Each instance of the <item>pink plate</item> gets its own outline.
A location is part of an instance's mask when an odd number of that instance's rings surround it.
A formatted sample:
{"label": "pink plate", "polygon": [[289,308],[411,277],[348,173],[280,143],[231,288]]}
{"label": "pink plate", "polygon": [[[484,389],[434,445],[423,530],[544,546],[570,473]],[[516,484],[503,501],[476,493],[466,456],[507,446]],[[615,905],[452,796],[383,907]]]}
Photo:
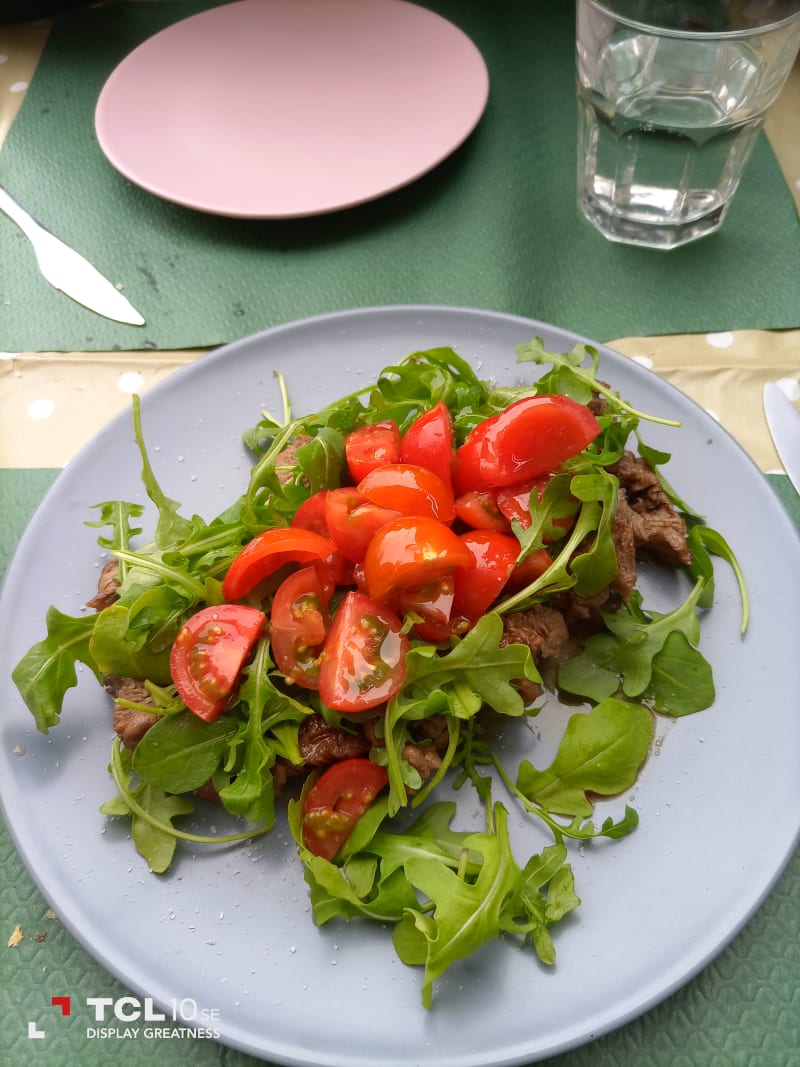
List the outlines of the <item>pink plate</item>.
{"label": "pink plate", "polygon": [[363,203],[410,183],[442,161],[466,139],[482,116],[488,94],[488,72],[480,52],[462,31],[435,13],[402,0],[241,0],[179,21],[142,43],[116,67],[100,93],[95,118],[98,141],[109,162],[128,179],[158,196],[201,211],[234,217],[284,218],[316,215]]}

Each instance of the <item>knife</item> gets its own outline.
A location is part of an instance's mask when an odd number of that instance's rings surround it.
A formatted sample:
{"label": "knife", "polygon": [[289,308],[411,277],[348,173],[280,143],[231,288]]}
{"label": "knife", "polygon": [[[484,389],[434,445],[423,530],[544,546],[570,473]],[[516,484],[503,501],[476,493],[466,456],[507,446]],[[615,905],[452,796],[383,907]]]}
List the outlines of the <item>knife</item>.
{"label": "knife", "polygon": [[786,472],[795,489],[800,493],[800,413],[776,383],[770,382],[765,385],[763,393],[763,404],[770,435]]}
{"label": "knife", "polygon": [[145,320],[116,287],[83,257],[34,220],[13,198],[6,190],[0,187],[0,209],[17,224],[32,244],[40,271],[48,282],[74,300],[100,315],[126,324],[139,326],[144,325]]}

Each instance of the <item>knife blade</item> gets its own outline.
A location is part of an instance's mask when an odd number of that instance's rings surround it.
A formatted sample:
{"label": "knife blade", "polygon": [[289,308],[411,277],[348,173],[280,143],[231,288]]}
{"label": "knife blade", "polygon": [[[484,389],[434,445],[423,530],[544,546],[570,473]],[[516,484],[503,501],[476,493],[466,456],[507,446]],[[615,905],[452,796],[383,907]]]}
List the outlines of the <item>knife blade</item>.
{"label": "knife blade", "polygon": [[4,189],[0,186],[0,208],[27,236],[34,250],[40,272],[49,283],[80,304],[102,316],[128,325],[141,326],[146,321],[118,289],[81,255],[42,226]]}
{"label": "knife blade", "polygon": [[800,413],[776,383],[770,382],[765,385],[763,393],[763,405],[769,431],[784,468],[795,489],[800,493]]}

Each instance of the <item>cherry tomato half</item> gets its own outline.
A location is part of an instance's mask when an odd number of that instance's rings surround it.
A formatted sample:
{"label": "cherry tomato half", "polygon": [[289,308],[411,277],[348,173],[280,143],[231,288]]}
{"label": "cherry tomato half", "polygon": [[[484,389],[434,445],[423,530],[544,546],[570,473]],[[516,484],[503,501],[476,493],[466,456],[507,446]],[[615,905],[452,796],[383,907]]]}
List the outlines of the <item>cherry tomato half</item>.
{"label": "cherry tomato half", "polygon": [[401,457],[401,435],[397,424],[392,420],[386,420],[381,422],[365,425],[354,430],[345,437],[345,457],[352,479],[357,483],[375,468],[387,463],[398,463]]}
{"label": "cherry tomato half", "polygon": [[233,560],[223,581],[222,589],[224,598],[229,601],[238,600],[246,596],[263,580],[289,562],[307,563],[316,560],[323,562],[327,560],[333,566],[332,558],[336,552],[336,544],[312,530],[290,527],[280,527],[267,529],[251,540]]}
{"label": "cherry tomato half", "polygon": [[414,625],[415,634],[424,641],[439,642],[448,640],[451,632],[451,613],[453,608],[455,588],[453,574],[423,586],[400,590],[393,596],[392,605],[401,615],[412,612],[420,617],[422,621]]}
{"label": "cherry tomato half", "polygon": [[289,681],[308,689],[318,689],[320,659],[329,625],[328,607],[330,592],[325,586],[317,568],[308,565],[293,573],[282,582],[275,594],[272,605],[270,635],[271,649],[276,665]]}
{"label": "cherry tomato half", "polygon": [[475,427],[457,453],[456,491],[460,495],[474,489],[517,484],[557,468],[561,463],[582,451],[600,432],[599,423],[586,406],[562,395],[542,395],[523,398]]}
{"label": "cherry tomato half", "polygon": [[452,489],[439,476],[425,467],[408,464],[383,464],[372,471],[357,484],[358,491],[369,501],[382,507],[391,508],[406,515],[427,516],[446,523],[451,522],[455,516]]}
{"label": "cherry tomato half", "polygon": [[179,631],[172,646],[170,657],[170,670],[172,679],[182,700],[195,715],[207,722],[214,720],[224,711],[235,688],[241,671],[264,627],[266,619],[262,612],[246,605],[224,604],[202,609],[189,618]]}
{"label": "cherry tomato half", "polygon": [[352,758],[335,763],[325,770],[315,782],[304,800],[302,818],[303,838],[307,848],[315,855],[331,860],[353,832],[356,824],[388,782],[387,770],[366,758]]}
{"label": "cherry tomato half", "polygon": [[423,413],[410,425],[402,439],[401,448],[401,462],[425,467],[437,475],[449,486],[452,482],[452,472],[455,460],[455,453],[453,448],[454,432],[451,413],[443,401],[439,401],[435,406]]}
{"label": "cherry tomato half", "polygon": [[370,502],[355,488],[346,487],[328,491],[325,504],[326,520],[330,537],[344,557],[352,562],[363,562],[368,545],[375,532],[389,520],[399,517],[401,513]]}
{"label": "cherry tomato half", "polygon": [[377,600],[385,600],[398,590],[437,582],[460,566],[469,567],[473,565],[473,558],[469,550],[451,529],[435,519],[425,517],[407,516],[389,522],[380,528],[370,542],[364,561],[364,577],[369,594]]}
{"label": "cherry tomato half", "polygon": [[346,594],[335,613],[324,647],[319,680],[320,699],[330,708],[344,712],[360,712],[387,701],[399,691],[405,679],[406,669],[405,660],[409,647],[408,638],[401,633],[402,622],[388,607],[359,592],[351,591]]}

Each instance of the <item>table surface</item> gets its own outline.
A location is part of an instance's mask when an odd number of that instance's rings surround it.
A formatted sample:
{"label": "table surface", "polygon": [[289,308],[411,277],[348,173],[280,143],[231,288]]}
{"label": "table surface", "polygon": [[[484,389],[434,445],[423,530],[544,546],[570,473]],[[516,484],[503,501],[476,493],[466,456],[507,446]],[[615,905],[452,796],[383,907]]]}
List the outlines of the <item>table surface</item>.
{"label": "table surface", "polygon": [[[784,1067],[800,1064],[800,1021],[796,992],[800,985],[800,863],[797,855],[770,897],[742,934],[696,979],[646,1016],[587,1047],[547,1061],[560,1067],[666,1064]],[[129,404],[129,391],[143,392],[202,354],[204,348],[171,351],[43,352],[0,353],[0,512],[0,563],[6,562],[30,514],[56,474],[111,416]],[[782,379],[789,394],[800,398],[800,322],[798,328],[780,331],[746,330],[708,334],[598,338],[667,379],[716,416],[765,473],[781,471],[763,416],[761,394],[764,382]],[[0,1063],[24,1062],[39,1046],[28,1040],[27,1025],[34,1012],[26,998],[39,980],[72,994],[121,995],[121,987],[62,929],[5,838],[5,880],[0,880],[0,930],[10,946],[0,948],[0,1001],[4,1022],[0,1045]],[[52,27],[48,22],[0,27],[0,142],[10,129]],[[770,116],[767,129],[769,140],[800,211],[800,70],[798,66]],[[191,1059],[199,1065],[243,1066],[256,1061],[210,1042],[183,1043],[179,1050],[140,1040],[124,1050],[129,1059],[160,1065]],[[100,1062],[78,1034],[61,1036],[34,1060],[51,1065]],[[782,476],[771,481],[795,515],[799,501]]]}

